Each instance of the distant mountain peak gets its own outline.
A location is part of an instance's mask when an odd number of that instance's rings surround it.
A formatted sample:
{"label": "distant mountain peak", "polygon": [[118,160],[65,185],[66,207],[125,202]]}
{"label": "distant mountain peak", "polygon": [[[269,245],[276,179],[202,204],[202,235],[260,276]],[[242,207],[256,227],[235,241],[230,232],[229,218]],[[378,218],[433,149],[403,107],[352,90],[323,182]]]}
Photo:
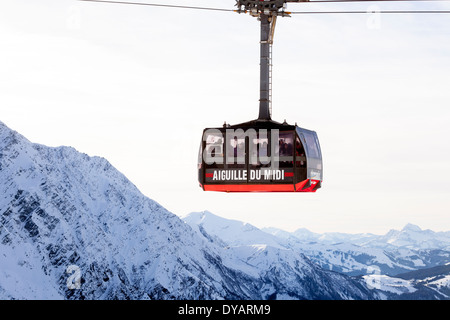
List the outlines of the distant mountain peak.
{"label": "distant mountain peak", "polygon": [[423,230],[419,227],[419,226],[409,223],[407,224],[403,227],[402,231],[406,231],[419,232]]}

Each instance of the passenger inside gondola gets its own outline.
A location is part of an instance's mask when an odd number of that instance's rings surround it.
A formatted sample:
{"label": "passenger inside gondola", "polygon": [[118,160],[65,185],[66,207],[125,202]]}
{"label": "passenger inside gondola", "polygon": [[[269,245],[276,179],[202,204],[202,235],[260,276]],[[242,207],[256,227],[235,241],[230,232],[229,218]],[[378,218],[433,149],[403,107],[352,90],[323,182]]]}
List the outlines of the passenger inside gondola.
{"label": "passenger inside gondola", "polygon": [[295,146],[296,152],[296,166],[299,167],[305,168],[306,166],[306,161],[305,152],[303,146],[298,137],[296,137],[296,142]]}
{"label": "passenger inside gondola", "polygon": [[290,132],[279,132],[279,137],[278,150],[275,151],[278,152],[279,158],[279,166],[282,167],[292,167],[293,165],[293,148],[292,133]]}
{"label": "passenger inside gondola", "polygon": [[227,164],[229,168],[244,168],[245,166],[245,139],[243,138],[234,136],[231,139],[227,138],[229,140],[227,144]]}
{"label": "passenger inside gondola", "polygon": [[268,143],[268,139],[259,139],[258,150],[258,163],[260,167],[266,167],[270,165],[269,150],[268,151],[269,146]]}

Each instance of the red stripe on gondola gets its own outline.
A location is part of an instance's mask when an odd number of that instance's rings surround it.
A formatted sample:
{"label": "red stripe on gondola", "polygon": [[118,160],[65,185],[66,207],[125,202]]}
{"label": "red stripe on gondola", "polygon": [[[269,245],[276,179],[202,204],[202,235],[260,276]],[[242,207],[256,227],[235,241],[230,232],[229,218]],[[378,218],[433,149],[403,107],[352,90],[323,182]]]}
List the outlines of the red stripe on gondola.
{"label": "red stripe on gondola", "polygon": [[210,185],[206,184],[203,189],[206,191],[211,191],[234,192],[294,192],[294,187],[292,184],[270,185],[271,184],[263,185],[244,185],[246,184],[238,185]]}
{"label": "red stripe on gondola", "polygon": [[315,185],[320,181],[316,180],[311,180],[314,182],[309,188],[301,189],[307,184],[308,180],[304,180],[294,185],[295,184],[227,184],[229,185],[221,184],[207,184],[203,185],[205,191],[231,192],[316,192]]}
{"label": "red stripe on gondola", "polygon": [[208,178],[213,178],[213,173],[205,173],[205,177]]}
{"label": "red stripe on gondola", "polygon": [[285,174],[285,177],[293,177],[294,175],[294,173],[292,172],[285,172],[284,176]]}

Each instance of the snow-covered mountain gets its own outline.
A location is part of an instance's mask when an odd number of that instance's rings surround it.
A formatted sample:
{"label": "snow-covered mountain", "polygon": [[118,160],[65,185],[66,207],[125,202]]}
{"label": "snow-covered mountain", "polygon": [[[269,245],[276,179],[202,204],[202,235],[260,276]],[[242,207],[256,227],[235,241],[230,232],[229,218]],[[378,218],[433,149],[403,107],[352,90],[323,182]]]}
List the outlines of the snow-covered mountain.
{"label": "snow-covered mountain", "polygon": [[450,251],[450,231],[442,232],[435,232],[431,230],[423,230],[418,226],[411,224],[406,224],[402,230],[391,230],[384,235],[376,235],[368,233],[358,234],[351,234],[331,232],[321,234],[312,232],[304,228],[301,228],[293,232],[288,232],[274,228],[263,228],[262,230],[281,238],[285,238],[294,237],[304,242],[317,242],[323,244],[351,243],[360,246],[376,248],[400,248],[423,249],[441,249]]}
{"label": "snow-covered mountain", "polygon": [[[350,274],[357,274],[361,276],[366,286],[372,290],[375,296],[381,299],[450,299],[450,252],[445,250],[448,240],[447,233],[435,233],[429,230],[422,231],[419,227],[408,224],[400,231],[390,230],[387,235],[379,236],[364,234],[357,235],[337,234],[315,234],[305,229],[292,233],[272,228],[261,230],[249,224],[240,221],[225,219],[206,211],[191,213],[182,218],[206,240],[220,245],[230,254],[227,259],[236,259],[240,262],[245,262],[257,270],[262,265],[290,265],[285,262],[292,258],[313,261],[324,268]],[[419,238],[433,244],[429,250],[420,249]],[[407,238],[407,242],[391,241],[399,238]],[[414,249],[417,242],[419,249]],[[288,252],[285,256],[280,252]]]}
{"label": "snow-covered mountain", "polygon": [[[311,299],[322,298],[345,299],[349,298],[344,294],[347,286],[355,284],[361,291],[358,295],[366,294],[356,279],[345,277],[341,274],[324,270],[313,263],[300,251],[293,250],[276,237],[246,223],[219,217],[207,211],[191,213],[182,218],[188,224],[206,241],[217,244],[223,248],[222,258],[225,263],[231,265],[238,265],[243,270],[257,278],[262,278],[266,284],[264,289],[270,292],[277,292],[279,298],[287,299],[298,298],[306,298]],[[330,292],[324,291],[315,291],[319,288],[314,284],[318,279],[323,287],[329,287]],[[331,292],[340,292],[337,297]],[[375,292],[368,292],[372,294],[376,297]]]}
{"label": "snow-covered mountain", "polygon": [[[32,143],[0,122],[0,298],[50,298],[99,299],[120,298],[229,298],[245,296],[241,291],[245,286],[235,286],[234,281],[247,276],[220,265],[220,258],[212,247],[205,246],[189,227],[154,201],[142,195],[136,187],[103,158],[88,156],[68,147],[51,148]],[[78,278],[82,281],[80,290],[69,289],[68,282]]]}
{"label": "snow-covered mountain", "polygon": [[392,277],[384,275],[367,275],[363,277],[369,287],[376,289],[379,294],[380,298],[384,299],[431,300],[450,300],[450,263],[435,267],[413,271]]}
{"label": "snow-covered mountain", "polygon": [[[238,234],[218,232],[220,236],[209,230],[211,226],[199,223],[202,218],[198,215],[190,215],[189,225],[140,192],[129,180],[102,158],[89,156],[69,147],[52,148],[32,143],[0,122],[0,299],[273,299],[368,299],[377,298],[376,292],[367,288],[365,281],[323,269],[300,253],[277,243],[277,238],[248,225],[236,223],[229,230],[241,229]],[[245,244],[233,241],[241,233],[252,239]],[[215,228],[225,227],[212,223]]]}
{"label": "snow-covered mountain", "polygon": [[386,234],[382,236],[376,236],[368,241],[362,241],[360,245],[366,246],[384,248],[404,248],[425,250],[432,249],[438,249],[450,251],[450,231],[442,232],[435,232],[431,230],[423,230],[418,226],[412,224],[408,224],[401,230],[391,230]]}
{"label": "snow-covered mountain", "polygon": [[332,233],[318,234],[305,229],[300,229],[291,233],[273,228],[265,228],[264,231],[279,238],[289,248],[302,252],[310,259],[325,268],[352,275],[361,275],[374,272],[378,274],[393,275],[423,268],[428,268],[444,264],[450,261],[450,232],[436,232],[429,230],[423,230],[419,227],[408,223],[402,230],[390,230],[386,235]]}

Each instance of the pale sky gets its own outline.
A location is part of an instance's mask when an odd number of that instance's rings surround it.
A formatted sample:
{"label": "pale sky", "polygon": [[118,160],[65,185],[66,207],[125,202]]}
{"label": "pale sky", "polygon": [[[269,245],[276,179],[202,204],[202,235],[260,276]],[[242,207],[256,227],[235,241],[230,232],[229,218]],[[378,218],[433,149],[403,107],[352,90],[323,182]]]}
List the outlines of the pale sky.
{"label": "pale sky", "polygon": [[[231,194],[204,192],[198,186],[196,161],[203,128],[221,126],[224,121],[233,124],[255,119],[258,114],[259,82],[259,21],[245,14],[93,3],[61,0],[1,0],[0,5],[0,120],[32,141],[51,146],[69,145],[81,152],[106,158],[145,194],[179,216],[195,211],[208,210],[222,217],[248,222],[258,227],[270,226],[292,231],[303,227],[315,232],[384,233],[393,228],[400,229],[409,222],[436,231],[450,230],[450,35],[450,14],[430,15],[298,15],[278,20],[274,43],[273,100],[273,120],[294,123],[318,133],[323,155],[324,175],[323,187],[314,194]],[[306,4],[289,4],[288,10],[367,10],[368,4]],[[409,9],[450,10],[449,3],[382,3],[377,6],[382,10]],[[233,9],[234,0],[173,0],[159,3],[215,7]]]}

